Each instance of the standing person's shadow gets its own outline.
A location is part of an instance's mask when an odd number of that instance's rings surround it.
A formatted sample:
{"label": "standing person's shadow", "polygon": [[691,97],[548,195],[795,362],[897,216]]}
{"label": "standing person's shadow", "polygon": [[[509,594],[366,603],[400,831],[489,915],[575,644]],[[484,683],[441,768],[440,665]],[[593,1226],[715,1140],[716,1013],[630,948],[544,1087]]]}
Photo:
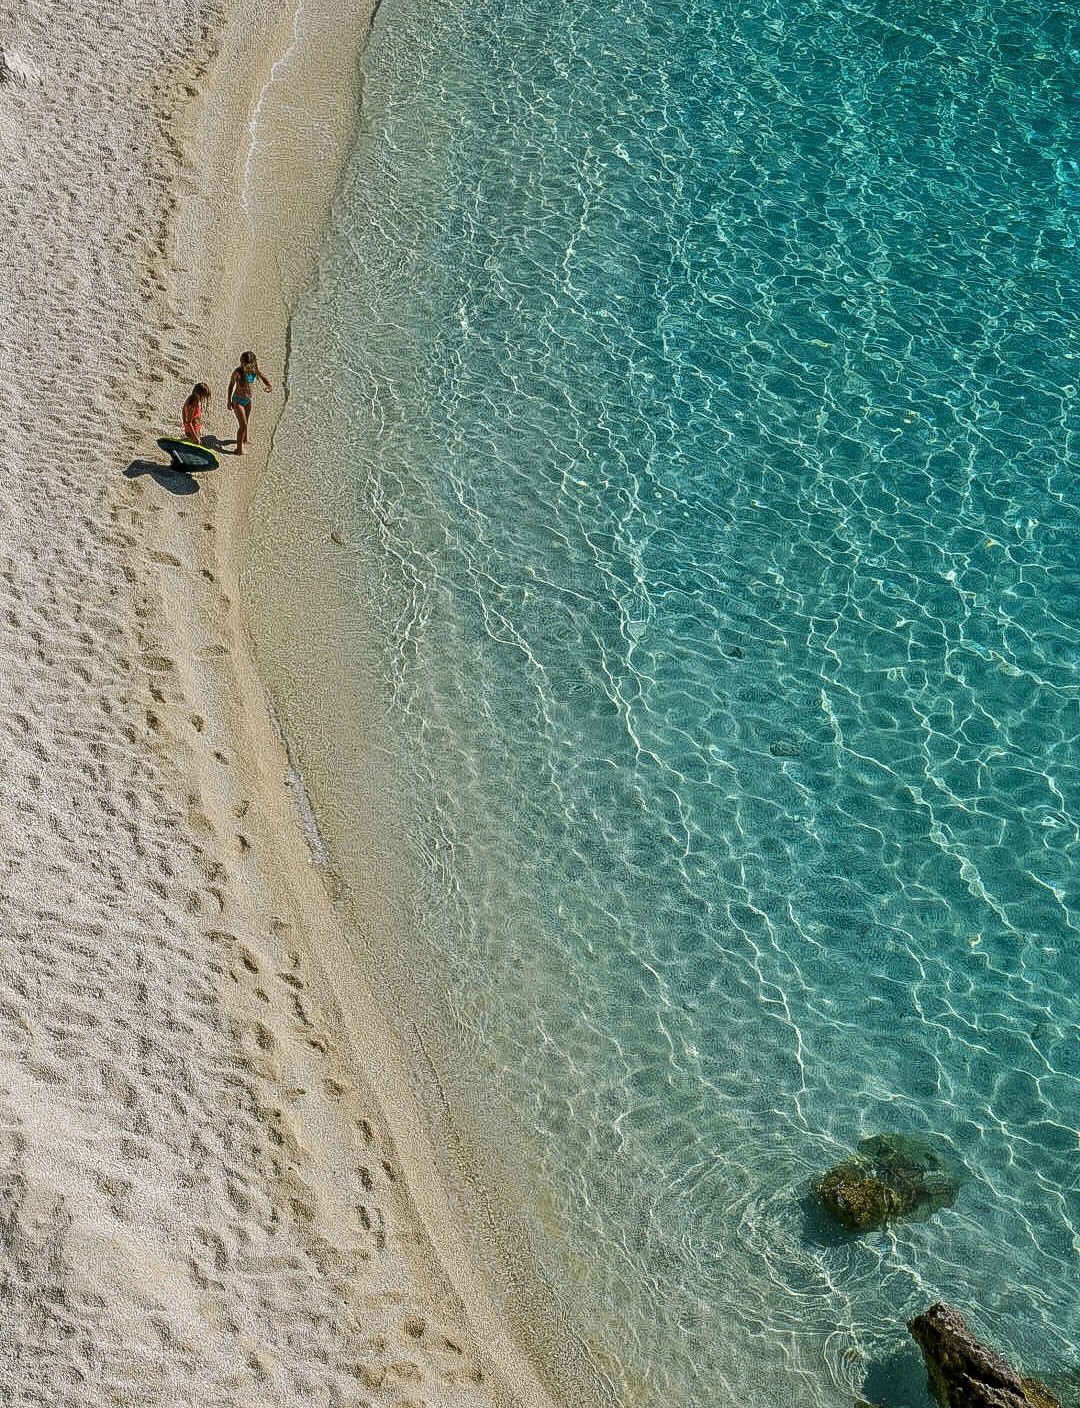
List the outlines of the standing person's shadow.
{"label": "standing person's shadow", "polygon": [[134,459],[123,472],[131,480],[147,473],[163,488],[174,495],[181,496],[189,495],[199,492],[199,484],[190,471],[178,469],[171,464],[143,459]]}

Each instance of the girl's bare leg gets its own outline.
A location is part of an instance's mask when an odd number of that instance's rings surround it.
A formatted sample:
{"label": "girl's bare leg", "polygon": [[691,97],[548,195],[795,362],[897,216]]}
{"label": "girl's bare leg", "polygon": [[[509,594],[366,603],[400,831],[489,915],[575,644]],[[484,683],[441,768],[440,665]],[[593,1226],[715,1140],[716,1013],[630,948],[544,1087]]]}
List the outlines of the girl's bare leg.
{"label": "girl's bare leg", "polygon": [[237,421],[237,432],[235,453],[239,455],[243,454],[248,432],[248,409],[234,404],[233,408]]}

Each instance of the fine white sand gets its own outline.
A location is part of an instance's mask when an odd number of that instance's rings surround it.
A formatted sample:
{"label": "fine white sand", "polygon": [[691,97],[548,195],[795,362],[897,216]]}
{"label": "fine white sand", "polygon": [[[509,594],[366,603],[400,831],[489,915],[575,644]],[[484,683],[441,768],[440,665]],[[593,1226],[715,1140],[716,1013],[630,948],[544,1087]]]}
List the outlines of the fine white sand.
{"label": "fine white sand", "polygon": [[[298,13],[280,0],[0,1],[0,640],[0,780],[4,798],[0,885],[0,1402],[15,1405],[304,1405],[544,1403],[544,1395],[466,1257],[391,1037],[367,993],[306,845],[235,597],[235,551],[246,499],[283,401],[286,310],[305,272],[349,129],[353,61],[368,17],[342,0],[305,0]],[[162,471],[156,436],[179,431],[179,405],[195,380],[209,380],[216,394],[207,429],[231,436],[224,380],[245,346],[255,345],[276,392],[256,397],[251,455],[191,479]]]}

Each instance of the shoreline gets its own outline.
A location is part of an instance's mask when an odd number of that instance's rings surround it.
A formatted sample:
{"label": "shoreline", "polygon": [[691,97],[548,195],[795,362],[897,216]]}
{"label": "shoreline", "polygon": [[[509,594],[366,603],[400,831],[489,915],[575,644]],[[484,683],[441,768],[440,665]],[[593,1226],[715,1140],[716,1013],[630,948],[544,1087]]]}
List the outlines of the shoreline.
{"label": "shoreline", "polygon": [[[20,220],[7,236],[12,288],[30,287],[54,184],[68,225],[55,294],[27,346],[5,341],[3,363],[13,384],[49,385],[48,369],[67,360],[99,390],[93,426],[64,414],[83,383],[56,386],[57,403],[19,399],[6,490],[2,573],[14,638],[3,659],[9,719],[0,752],[25,843],[8,854],[0,1032],[0,1172],[18,1193],[8,1219],[22,1256],[9,1271],[17,1291],[4,1325],[26,1401],[259,1402],[549,1403],[547,1396],[471,1265],[391,1031],[366,988],[303,832],[286,753],[254,661],[237,589],[242,525],[280,413],[289,310],[308,273],[353,127],[355,59],[372,18],[330,0],[318,9],[265,2],[198,26],[182,54],[165,15],[116,12],[71,24],[56,5],[30,19],[0,11],[0,43],[32,61],[41,85],[0,87],[0,140],[15,153],[1,180],[15,188]],[[253,454],[189,485],[148,465],[154,436],[171,427],[190,382],[207,377],[216,391],[210,428],[222,430],[224,377],[241,346],[254,345],[277,390],[255,402]],[[294,118],[301,106],[324,141],[316,166],[296,164]],[[85,190],[95,191],[103,142],[112,161],[87,218]],[[16,671],[27,630],[38,658]],[[90,268],[91,317],[70,318],[83,307]],[[248,116],[250,144],[229,139]],[[42,492],[55,514],[33,517]]]}

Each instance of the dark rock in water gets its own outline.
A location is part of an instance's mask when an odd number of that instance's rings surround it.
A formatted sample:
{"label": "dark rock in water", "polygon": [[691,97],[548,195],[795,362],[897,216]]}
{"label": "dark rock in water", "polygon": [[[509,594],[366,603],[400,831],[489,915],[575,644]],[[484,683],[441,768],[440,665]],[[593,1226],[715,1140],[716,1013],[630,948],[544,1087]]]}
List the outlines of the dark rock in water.
{"label": "dark rock in water", "polygon": [[1063,1404],[1045,1383],[1036,1378],[1027,1376],[1021,1376],[1020,1381],[1028,1403],[1034,1408],[1063,1408]]}
{"label": "dark rock in water", "polygon": [[939,1302],[909,1322],[907,1327],[923,1352],[930,1391],[943,1408],[1062,1408],[1059,1402],[1039,1380],[1021,1377],[1004,1358],[971,1334],[958,1311]]}
{"label": "dark rock in water", "polygon": [[953,1205],[962,1182],[962,1168],[948,1162],[936,1148],[923,1139],[899,1134],[872,1136],[859,1142],[856,1155],[832,1168],[810,1186],[820,1202],[836,1221],[850,1231],[865,1231],[895,1219],[926,1220],[936,1209]]}
{"label": "dark rock in water", "polygon": [[800,743],[796,739],[786,738],[779,738],[770,745],[770,751],[773,756],[785,758],[791,758],[798,757],[802,751]]}

